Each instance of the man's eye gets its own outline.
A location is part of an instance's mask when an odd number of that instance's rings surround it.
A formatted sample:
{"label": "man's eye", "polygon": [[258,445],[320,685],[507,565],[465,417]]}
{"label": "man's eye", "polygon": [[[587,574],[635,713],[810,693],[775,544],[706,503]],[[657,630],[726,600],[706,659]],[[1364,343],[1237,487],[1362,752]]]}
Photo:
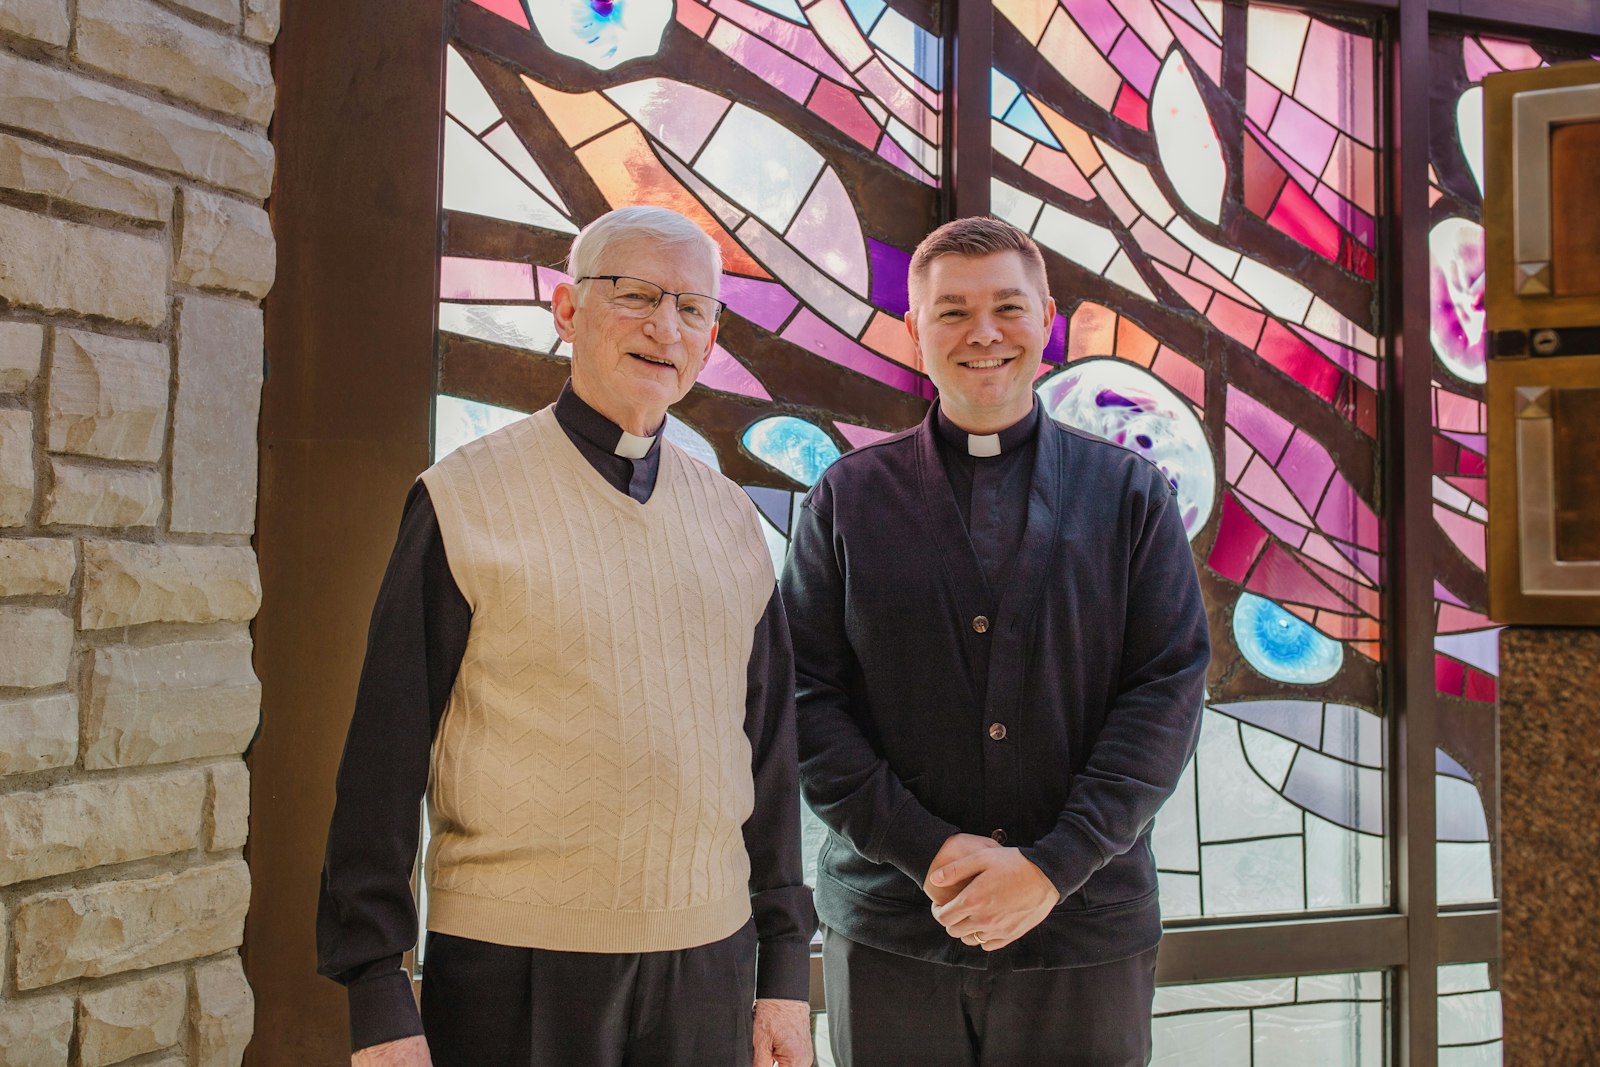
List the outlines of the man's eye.
{"label": "man's eye", "polygon": [[703,321],[706,317],[707,313],[705,308],[697,304],[685,304],[680,301],[679,308],[681,313],[686,317],[696,321]]}
{"label": "man's eye", "polygon": [[643,293],[635,292],[620,292],[615,296],[619,302],[630,307],[645,307],[654,303],[653,298]]}

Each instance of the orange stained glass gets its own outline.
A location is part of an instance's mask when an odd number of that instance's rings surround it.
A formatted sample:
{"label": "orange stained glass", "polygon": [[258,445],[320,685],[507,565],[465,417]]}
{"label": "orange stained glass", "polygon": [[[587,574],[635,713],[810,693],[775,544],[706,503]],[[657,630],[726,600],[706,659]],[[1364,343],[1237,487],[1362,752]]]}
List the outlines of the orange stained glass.
{"label": "orange stained glass", "polygon": [[1128,318],[1122,317],[1117,324],[1116,353],[1119,357],[1147,368],[1151,366],[1157,352],[1158,342],[1153,336]]}
{"label": "orange stained glass", "polygon": [[1205,395],[1205,371],[1199,364],[1168,347],[1162,345],[1151,368],[1153,372],[1176,391],[1193,403],[1198,411],[1203,414]]}
{"label": "orange stained glass", "polygon": [[1368,214],[1376,214],[1376,163],[1374,150],[1358,143],[1346,135],[1340,134],[1322,176],[1325,182]]}
{"label": "orange stained glass", "polygon": [[1064,77],[1094,103],[1109,112],[1116,100],[1123,79],[1066,12],[1061,8],[1052,18],[1038,46],[1041,55]]}
{"label": "orange stained glass", "polygon": [[676,9],[678,21],[700,37],[705,37],[716,17],[714,13],[693,0],[677,0]]}
{"label": "orange stained glass", "polygon": [[1085,302],[1075,309],[1069,322],[1068,339],[1068,362],[1088,357],[1111,355],[1116,351],[1116,332],[1118,316],[1112,310],[1101,305]]}
{"label": "orange stained glass", "polygon": [[1321,631],[1331,637],[1342,640],[1377,641],[1381,635],[1381,625],[1376,619],[1364,616],[1353,616],[1319,609],[1315,614],[1315,618],[1306,617]]}
{"label": "orange stained glass", "polygon": [[628,123],[578,148],[575,154],[612,207],[642,204],[666,207],[677,211],[692,220],[716,240],[723,252],[725,271],[758,278],[771,277],[721,225],[701,202],[670,173],[651,149],[642,132],[635,124]]}
{"label": "orange stained glass", "polygon": [[1352,641],[1348,643],[1348,647],[1375,662],[1382,662],[1383,658],[1381,643],[1373,642]]}
{"label": "orange stained glass", "polygon": [[1052,14],[1059,6],[1057,0],[995,0],[993,5],[996,11],[1012,22],[1031,44],[1037,44]]}
{"label": "orange stained glass", "polygon": [[1028,99],[1039,113],[1058,141],[1085,175],[1093,175],[1104,163],[1090,135],[1080,127],[1071,122],[1032,95],[1028,95]]}
{"label": "orange stained glass", "polygon": [[903,364],[920,373],[923,369],[920,355],[911,340],[903,319],[879,310],[870,321],[861,339],[863,344],[880,354]]}
{"label": "orange stained glass", "polygon": [[523,75],[522,80],[540,107],[569,146],[575,146],[626,121],[626,115],[597,92],[569,93],[559,91]]}

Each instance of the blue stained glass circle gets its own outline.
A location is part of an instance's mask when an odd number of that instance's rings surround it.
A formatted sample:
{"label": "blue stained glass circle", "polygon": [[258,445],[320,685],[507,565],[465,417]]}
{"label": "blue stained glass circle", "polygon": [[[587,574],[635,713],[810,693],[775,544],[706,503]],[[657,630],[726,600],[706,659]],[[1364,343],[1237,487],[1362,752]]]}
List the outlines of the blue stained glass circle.
{"label": "blue stained glass circle", "polygon": [[822,428],[796,417],[784,415],[765,418],[747,427],[742,439],[745,448],[759,460],[804,485],[813,485],[821,475],[842,453]]}
{"label": "blue stained glass circle", "polygon": [[1159,468],[1176,490],[1186,533],[1191,540],[1201,531],[1213,511],[1216,491],[1216,471],[1210,445],[1196,413],[1163,381],[1143,368],[1118,358],[1081,360],[1043,381],[1037,389],[1047,415],[1064,423],[1096,435],[1144,456]]}
{"label": "blue stained glass circle", "polygon": [[1344,651],[1340,643],[1320,633],[1310,625],[1270,600],[1246,593],[1239,598],[1233,613],[1233,629],[1236,642],[1248,663],[1260,673],[1275,680],[1298,684],[1314,684],[1326,681],[1337,673],[1343,663]]}

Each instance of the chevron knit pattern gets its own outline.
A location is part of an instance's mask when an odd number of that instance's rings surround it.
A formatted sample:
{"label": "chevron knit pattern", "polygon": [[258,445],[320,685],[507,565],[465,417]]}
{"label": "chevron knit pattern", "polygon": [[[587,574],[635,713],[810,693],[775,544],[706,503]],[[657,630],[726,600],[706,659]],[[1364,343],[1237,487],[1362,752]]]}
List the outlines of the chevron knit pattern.
{"label": "chevron knit pattern", "polygon": [[423,474],[437,513],[451,570],[473,613],[467,649],[435,745],[429,795],[433,837],[426,863],[429,929],[499,944],[569,951],[634,952],[677,949],[709,943],[733,934],[749,916],[749,863],[740,829],[753,807],[750,746],[744,732],[746,676],[753,631],[772,592],[772,569],[752,504],[739,488],[665,441],[656,490],[644,506],[612,488],[582,457],[547,409],[457,450]]}

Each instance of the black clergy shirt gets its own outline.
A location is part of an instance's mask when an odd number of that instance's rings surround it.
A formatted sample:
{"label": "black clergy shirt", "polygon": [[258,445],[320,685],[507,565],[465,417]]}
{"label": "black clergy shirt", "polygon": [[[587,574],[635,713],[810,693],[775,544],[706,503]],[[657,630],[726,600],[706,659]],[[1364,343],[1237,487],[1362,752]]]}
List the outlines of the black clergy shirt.
{"label": "black clergy shirt", "polygon": [[[451,574],[434,508],[425,486],[419,479],[406,500],[400,532],[376,601],[351,727],[338,776],[336,805],[329,833],[317,919],[318,972],[348,987],[353,1050],[423,1033],[401,956],[416,942],[418,923],[411,883],[420,831],[420,804],[428,778],[431,748],[466,648],[472,613]],[[751,903],[758,936],[757,997],[807,1000],[809,987],[809,948],[816,920],[800,863],[791,643],[781,601],[776,589],[755,629],[747,674],[745,731],[751,746],[756,804],[742,831],[751,866]],[[654,490],[660,462],[660,432],[638,460],[614,454],[623,431],[576,395],[569,382],[554,405],[557,422],[585,458],[615,489],[645,503]]]}

